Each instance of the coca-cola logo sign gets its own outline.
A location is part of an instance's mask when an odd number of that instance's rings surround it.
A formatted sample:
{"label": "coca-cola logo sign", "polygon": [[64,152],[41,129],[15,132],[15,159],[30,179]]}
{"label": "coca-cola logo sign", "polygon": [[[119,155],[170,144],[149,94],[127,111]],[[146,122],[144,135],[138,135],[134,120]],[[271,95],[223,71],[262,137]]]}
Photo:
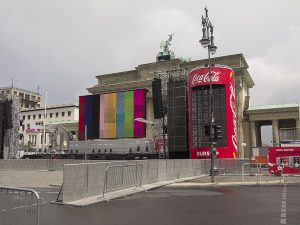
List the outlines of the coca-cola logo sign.
{"label": "coca-cola logo sign", "polygon": [[236,151],[237,149],[237,130],[236,115],[235,98],[235,90],[232,83],[230,83],[230,106],[233,116],[233,127],[232,142],[233,146],[234,145]]}
{"label": "coca-cola logo sign", "polygon": [[214,71],[210,71],[205,74],[196,74],[198,73],[194,74],[194,75],[192,79],[192,85],[203,83],[214,82],[219,82],[220,76],[218,76],[222,73],[220,72]]}

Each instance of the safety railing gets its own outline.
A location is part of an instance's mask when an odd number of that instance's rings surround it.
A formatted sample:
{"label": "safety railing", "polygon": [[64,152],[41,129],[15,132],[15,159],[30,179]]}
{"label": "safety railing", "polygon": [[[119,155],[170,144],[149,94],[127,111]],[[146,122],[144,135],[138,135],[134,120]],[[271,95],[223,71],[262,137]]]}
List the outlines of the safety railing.
{"label": "safety railing", "polygon": [[300,168],[297,168],[298,171],[294,171],[294,173],[290,173],[285,170],[288,170],[288,165],[287,165],[283,163],[279,165],[277,165],[277,168],[280,172],[281,170],[280,183],[284,184],[289,182],[290,179],[292,179],[292,182],[295,183],[295,182],[300,183]]}
{"label": "safety railing", "polygon": [[[242,166],[242,182],[244,185],[245,181],[245,176],[251,176],[256,178],[256,184],[261,184],[262,182],[262,176],[274,177],[273,175],[269,173],[269,165],[265,163],[244,163]],[[279,182],[281,183],[281,178]],[[246,169],[244,168],[247,167]],[[271,178],[270,180],[272,180]]]}
{"label": "safety railing", "polygon": [[0,187],[0,225],[39,225],[40,213],[40,207],[39,203],[40,199],[38,193],[35,191],[30,189],[12,188],[4,187]]}
{"label": "safety railing", "polygon": [[106,195],[107,193],[119,190],[133,187],[138,188],[138,187],[142,187],[142,176],[143,166],[144,165],[136,163],[138,164],[124,165],[120,165],[108,166],[106,169],[104,180],[103,197],[108,201],[109,201],[108,197]]}
{"label": "safety railing", "polygon": [[249,163],[249,159],[218,159],[217,161],[216,159],[216,164],[215,164],[219,171],[219,175],[240,175],[242,171],[242,165],[245,163]]}

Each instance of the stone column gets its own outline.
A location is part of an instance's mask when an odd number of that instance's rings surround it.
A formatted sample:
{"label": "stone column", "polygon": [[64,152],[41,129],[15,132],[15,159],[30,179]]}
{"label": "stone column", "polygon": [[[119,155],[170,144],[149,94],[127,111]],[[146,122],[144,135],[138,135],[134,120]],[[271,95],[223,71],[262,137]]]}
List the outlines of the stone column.
{"label": "stone column", "polygon": [[300,129],[300,120],[298,119],[296,119],[296,128],[299,129]]}
{"label": "stone column", "polygon": [[279,131],[278,124],[278,120],[272,120],[272,126],[273,142],[273,146],[275,147],[280,145],[279,138]]}
{"label": "stone column", "polygon": [[298,139],[296,140],[300,139],[300,120],[298,119],[296,119],[296,123],[295,134],[295,136],[296,134],[295,139]]}
{"label": "stone column", "polygon": [[256,125],[255,121],[251,121],[250,124],[250,147],[253,148],[253,147],[257,147],[257,143],[256,130]]}

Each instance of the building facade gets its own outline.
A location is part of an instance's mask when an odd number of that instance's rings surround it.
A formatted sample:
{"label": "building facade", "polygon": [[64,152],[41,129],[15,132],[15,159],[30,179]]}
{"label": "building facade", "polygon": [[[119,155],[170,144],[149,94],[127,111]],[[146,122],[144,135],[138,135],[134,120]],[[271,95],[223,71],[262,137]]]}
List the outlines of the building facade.
{"label": "building facade", "polygon": [[267,105],[261,106],[250,106],[245,113],[244,127],[248,127],[247,131],[244,136],[247,142],[252,149],[260,148],[263,145],[262,140],[261,127],[266,126],[272,126],[272,138],[271,142],[274,147],[285,146],[300,146],[300,116],[299,103],[292,103],[288,104]]}
{"label": "building facade", "polygon": [[10,87],[0,87],[0,93],[4,95],[6,94],[9,95],[15,96],[20,98],[21,109],[36,109],[41,107],[42,105],[42,96],[40,93],[23,89],[16,87],[12,87],[14,86]]}
{"label": "building facade", "polygon": [[[20,112],[20,117],[23,121],[20,127],[20,131],[22,139],[21,144],[25,149],[34,151],[38,151],[61,150],[68,150],[68,132],[71,132],[76,140],[78,130],[78,126],[79,110],[77,104],[66,104],[62,105],[58,105],[48,106],[46,109],[46,117],[44,108],[34,109],[25,109]],[[43,134],[44,136],[44,126],[45,128],[46,135],[46,139],[44,142]]]}

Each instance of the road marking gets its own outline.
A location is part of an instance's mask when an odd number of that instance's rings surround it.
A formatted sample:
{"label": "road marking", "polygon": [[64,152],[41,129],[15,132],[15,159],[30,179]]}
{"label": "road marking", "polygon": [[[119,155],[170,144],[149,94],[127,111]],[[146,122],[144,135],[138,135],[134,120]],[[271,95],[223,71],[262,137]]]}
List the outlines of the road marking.
{"label": "road marking", "polygon": [[286,186],[283,187],[282,200],[281,211],[281,215],[280,224],[286,224],[287,218],[286,200],[287,190]]}

